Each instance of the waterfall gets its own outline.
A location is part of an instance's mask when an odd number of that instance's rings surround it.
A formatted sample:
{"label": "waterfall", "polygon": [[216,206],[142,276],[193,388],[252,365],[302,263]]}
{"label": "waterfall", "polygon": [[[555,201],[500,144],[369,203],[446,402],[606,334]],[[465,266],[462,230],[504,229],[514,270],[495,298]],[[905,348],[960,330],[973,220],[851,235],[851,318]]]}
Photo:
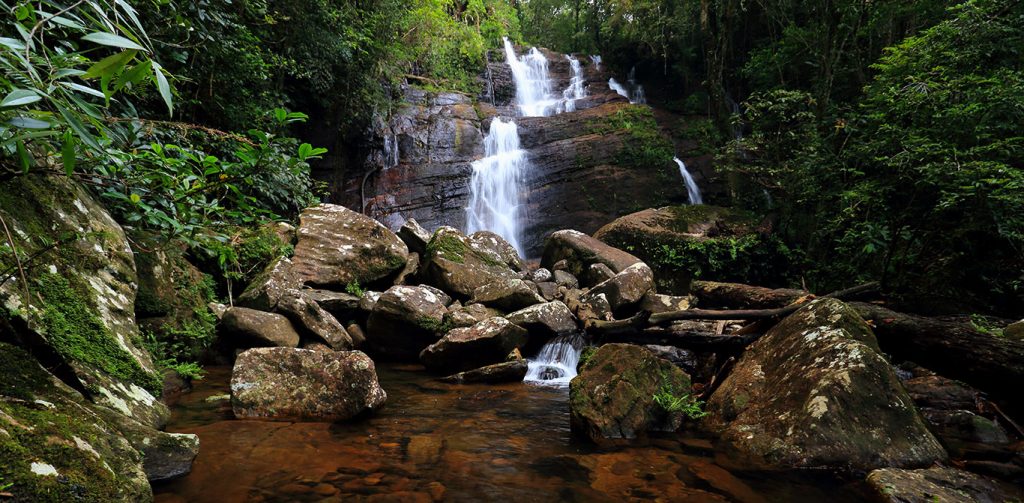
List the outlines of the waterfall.
{"label": "waterfall", "polygon": [[613,78],[610,78],[608,82],[609,88],[618,94],[628,99],[631,104],[646,104],[646,96],[642,85],[636,84],[634,78],[627,81],[629,88],[624,86]]}
{"label": "waterfall", "polygon": [[548,62],[544,55],[536,48],[532,48],[529,52],[521,57],[517,57],[511,43],[507,38],[503,38],[506,59],[512,71],[516,89],[516,100],[519,114],[528,117],[549,115],[558,103],[551,91],[551,83],[548,77]]}
{"label": "waterfall", "polygon": [[572,74],[569,85],[563,92],[563,100],[558,112],[572,112],[576,110],[575,105],[575,101],[586,97],[586,91],[584,85],[584,78],[580,62],[575,58],[569,55],[565,55],[570,64]]}
{"label": "waterfall", "polygon": [[561,387],[568,386],[569,382],[577,375],[576,368],[585,342],[582,334],[575,333],[556,337],[544,345],[536,357],[528,360],[528,371],[523,382],[535,384]]}
{"label": "waterfall", "polygon": [[596,69],[600,70],[600,66],[602,62],[602,57],[599,55],[591,55],[590,58]]}
{"label": "waterfall", "polygon": [[630,100],[632,104],[647,104],[646,97],[643,86],[637,83],[636,76],[636,69],[633,65],[627,77],[627,82],[632,91]]}
{"label": "waterfall", "polygon": [[383,139],[383,152],[384,162],[383,169],[385,170],[393,167],[399,165],[399,153],[397,136],[393,133],[387,133]]}
{"label": "waterfall", "polygon": [[467,209],[467,234],[482,230],[489,230],[499,235],[511,244],[521,256],[525,256],[521,241],[520,195],[523,191],[521,186],[523,177],[528,167],[528,159],[525,151],[521,149],[517,126],[512,120],[506,121],[494,117],[484,143],[486,157],[472,163],[472,175],[470,183],[470,200]]}
{"label": "waterfall", "polygon": [[690,203],[691,204],[703,204],[701,195],[698,187],[695,181],[687,169],[684,162],[677,157],[672,158],[678,165],[686,186]]}
{"label": "waterfall", "polygon": [[609,88],[614,91],[618,94],[628,99],[632,102],[629,91],[613,78],[610,78],[608,82]]}

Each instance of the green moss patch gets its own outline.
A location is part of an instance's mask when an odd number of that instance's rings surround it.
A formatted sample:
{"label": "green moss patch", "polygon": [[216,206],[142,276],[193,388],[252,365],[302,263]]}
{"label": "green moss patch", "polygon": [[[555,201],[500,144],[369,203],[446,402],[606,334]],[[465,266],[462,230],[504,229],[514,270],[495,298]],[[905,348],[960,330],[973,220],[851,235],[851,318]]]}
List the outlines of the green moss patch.
{"label": "green moss patch", "polygon": [[92,306],[84,285],[72,285],[68,279],[57,274],[46,273],[39,276],[36,281],[36,290],[43,300],[41,320],[46,330],[48,342],[66,360],[85,363],[123,380],[138,384],[158,396],[163,383],[159,377],[144,370],[135,359],[116,342],[115,337],[96,314],[96,309]]}

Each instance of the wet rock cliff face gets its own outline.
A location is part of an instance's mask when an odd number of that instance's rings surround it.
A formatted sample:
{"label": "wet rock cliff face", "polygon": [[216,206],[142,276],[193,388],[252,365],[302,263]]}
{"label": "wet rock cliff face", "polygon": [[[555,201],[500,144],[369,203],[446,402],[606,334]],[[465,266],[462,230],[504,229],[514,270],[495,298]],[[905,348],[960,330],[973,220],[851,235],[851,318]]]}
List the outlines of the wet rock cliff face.
{"label": "wet rock cliff face", "polygon": [[[548,117],[516,117],[523,149],[527,150],[531,165],[525,184],[526,221],[524,243],[528,256],[538,256],[545,236],[554,230],[569,227],[590,233],[617,217],[643,208],[686,201],[685,191],[672,158],[672,145],[657,132],[647,107],[633,105],[607,87],[608,75],[585,56],[581,56],[588,97],[576,101],[576,111]],[[464,230],[472,162],[484,156],[483,139],[494,116],[515,117],[515,88],[511,71],[500,54],[494,54],[488,66],[481,96],[474,98],[460,93],[437,93],[409,87],[405,92],[405,104],[385,123],[379,124],[374,134],[381,145],[369,157],[366,171],[355,170],[335,182],[335,201],[357,210],[363,205],[366,212],[396,230],[406,218],[414,218],[431,231],[444,224]],[[554,91],[568,87],[572,71],[567,56],[545,50]]]}

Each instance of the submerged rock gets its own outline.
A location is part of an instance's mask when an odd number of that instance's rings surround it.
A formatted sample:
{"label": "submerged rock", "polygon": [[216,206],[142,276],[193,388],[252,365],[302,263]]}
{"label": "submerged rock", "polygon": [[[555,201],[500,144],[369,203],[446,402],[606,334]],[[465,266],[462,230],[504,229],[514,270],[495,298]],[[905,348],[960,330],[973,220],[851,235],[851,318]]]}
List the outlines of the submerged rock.
{"label": "submerged rock", "polygon": [[632,439],[651,431],[675,431],[681,426],[683,418],[682,411],[666,405],[673,400],[679,400],[680,405],[688,401],[690,392],[690,378],[685,372],[642,347],[628,344],[605,344],[592,353],[580,367],[580,374],[570,382],[570,423],[573,430],[599,443],[609,439]]}
{"label": "submerged rock", "polygon": [[455,374],[442,378],[441,381],[452,383],[480,383],[495,384],[511,382],[521,382],[527,374],[528,368],[528,364],[525,360],[520,358],[515,360],[489,365],[479,368]]}
{"label": "submerged rock", "polygon": [[231,397],[233,413],[240,418],[262,418],[276,420],[297,420],[336,421],[349,419],[365,411],[378,409],[386,401],[386,393],[379,386],[373,361],[361,351],[330,351],[326,352],[289,348],[256,348],[244,352],[236,359],[231,378]]}
{"label": "submerged rock", "polygon": [[545,243],[541,266],[553,270],[558,270],[555,264],[565,259],[564,270],[578,278],[587,270],[591,264],[600,263],[608,267],[613,273],[617,273],[642,260],[624,251],[604,243],[581,232],[573,230],[561,230],[551,234]]}
{"label": "submerged rock", "polygon": [[880,501],[898,503],[970,502],[985,503],[999,503],[1011,501],[1019,501],[1022,496],[1020,491],[1014,491],[993,480],[956,468],[938,466],[933,468],[914,470],[890,468],[874,470],[867,477],[868,484]]}
{"label": "submerged rock", "polygon": [[758,461],[781,467],[826,467],[860,469],[925,466],[946,458],[946,453],[925,425],[910,397],[902,387],[890,365],[880,353],[875,337],[863,319],[847,305],[834,299],[818,299],[786,318],[748,348],[708,403],[708,424],[733,448]]}
{"label": "submerged rock", "polygon": [[323,204],[305,209],[301,214],[297,242],[292,260],[297,278],[305,284],[343,290],[350,283],[367,284],[385,277],[405,266],[409,251],[405,243],[391,231],[372,218],[338,205]]}
{"label": "submerged rock", "polygon": [[458,372],[472,369],[502,361],[508,354],[526,343],[528,335],[526,330],[513,324],[504,318],[496,317],[482,321],[471,327],[454,329],[450,331],[437,342],[423,349],[419,356],[421,361],[428,369],[438,372]]}
{"label": "submerged rock", "polygon": [[544,298],[540,296],[531,284],[521,279],[507,279],[493,282],[479,287],[473,291],[472,301],[481,304],[506,311],[513,311],[534,305],[546,302]]}
{"label": "submerged rock", "polygon": [[517,278],[516,274],[499,256],[482,250],[481,246],[474,247],[472,241],[452,227],[441,227],[434,234],[428,244],[421,273],[425,282],[446,292],[464,299],[470,297],[477,288],[503,280]]}
{"label": "submerged rock", "polygon": [[368,347],[373,353],[391,358],[410,361],[416,359],[424,348],[438,340],[443,327],[443,320],[448,311],[444,303],[445,298],[439,297],[431,288],[412,286],[394,286],[381,295],[368,318],[366,335]]}
{"label": "submerged rock", "polygon": [[232,339],[235,345],[242,347],[297,347],[300,341],[300,336],[287,318],[281,315],[240,307],[233,307],[226,310],[221,327]]}

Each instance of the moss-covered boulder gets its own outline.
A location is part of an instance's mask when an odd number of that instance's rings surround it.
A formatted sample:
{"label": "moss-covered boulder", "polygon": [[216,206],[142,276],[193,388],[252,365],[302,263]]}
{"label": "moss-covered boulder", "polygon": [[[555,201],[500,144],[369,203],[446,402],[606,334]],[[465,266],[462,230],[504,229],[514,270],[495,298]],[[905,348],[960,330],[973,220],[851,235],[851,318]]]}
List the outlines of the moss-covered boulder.
{"label": "moss-covered boulder", "polygon": [[503,361],[509,353],[525,345],[528,335],[526,330],[500,317],[495,317],[480,322],[470,327],[453,329],[436,342],[423,349],[419,356],[421,362],[431,371],[449,373],[466,371]]}
{"label": "moss-covered boulder", "polygon": [[619,311],[623,308],[637,305],[649,293],[653,293],[655,286],[654,275],[649,266],[641,261],[624,269],[609,279],[595,285],[583,296],[582,300],[586,302],[592,298],[603,295],[613,311]]}
{"label": "moss-covered boulder", "polygon": [[534,305],[544,303],[545,299],[539,295],[534,284],[517,278],[495,281],[481,286],[474,290],[471,302],[483,304],[487,306],[505,311],[513,311]]}
{"label": "moss-covered boulder", "polygon": [[579,375],[570,382],[570,423],[573,431],[586,436],[599,444],[611,439],[633,439],[652,431],[668,432],[680,429],[684,416],[683,408],[693,403],[690,396],[690,379],[687,374],[669,362],[658,357],[646,348],[628,344],[606,344],[594,351],[579,368]]}
{"label": "moss-covered boulder", "polygon": [[310,285],[342,290],[350,283],[369,284],[388,276],[405,266],[409,253],[406,244],[396,235],[374,219],[338,205],[322,204],[305,210],[300,214],[300,224],[297,232],[298,238],[292,259],[294,272],[301,281]]}
{"label": "moss-covered boulder", "polygon": [[592,264],[601,264],[607,267],[613,275],[642,260],[637,257],[578,231],[572,230],[561,230],[553,233],[546,239],[541,263],[542,267],[552,270],[565,270],[577,278],[584,278]]}
{"label": "moss-covered boulder", "polygon": [[769,284],[778,283],[785,271],[788,258],[782,245],[769,234],[770,227],[763,224],[756,216],[741,210],[703,205],[687,205],[644,210],[621,217],[599,229],[593,236],[606,244],[628,251],[652,267],[660,291],[681,295],[688,293],[690,280],[700,278],[756,284]]}
{"label": "moss-covered boulder", "polygon": [[0,301],[3,305],[2,322],[20,344],[51,355],[54,365],[64,364],[69,372],[64,377],[77,389],[84,390],[89,399],[149,425],[161,426],[168,417],[168,409],[153,397],[160,394],[163,379],[155,370],[149,354],[142,346],[134,315],[137,279],[133,253],[122,229],[93,197],[80,186],[63,176],[28,175],[0,183],[0,210],[13,238],[24,275],[23,280],[12,250],[0,252],[0,268],[10,272],[0,286]]}
{"label": "moss-covered boulder", "polygon": [[320,351],[291,348],[256,348],[245,351],[236,360],[231,377],[231,398],[234,414],[240,418],[259,418],[275,420],[294,420],[335,421],[349,419],[366,411],[378,409],[386,401],[386,394],[378,383],[374,362],[365,354],[359,351]]}
{"label": "moss-covered boulder", "polygon": [[428,287],[398,285],[390,288],[380,296],[368,318],[366,335],[368,348],[372,353],[394,359],[408,361],[415,361],[423,349],[438,340],[442,334],[444,317],[448,312],[443,299]]}
{"label": "moss-covered boulder", "polygon": [[198,439],[193,435],[173,435],[160,432],[108,408],[95,405],[41,367],[31,355],[20,348],[0,342],[0,437],[0,485],[11,484],[4,491],[13,494],[13,501],[54,502],[81,501],[152,501],[152,495],[149,482],[187,473],[198,448]]}
{"label": "moss-covered boulder", "polygon": [[985,477],[952,467],[935,466],[931,468],[915,470],[908,470],[892,468],[874,470],[867,476],[867,484],[875,494],[877,501],[891,503],[944,503],[949,502],[996,503],[1019,501],[1024,497],[1024,491]]}
{"label": "moss-covered boulder", "polygon": [[421,269],[421,274],[425,282],[446,292],[464,299],[470,297],[477,288],[501,280],[518,278],[516,274],[506,262],[507,258],[496,253],[481,245],[479,240],[474,246],[474,241],[450,227],[441,227],[433,235],[428,243]]}
{"label": "moss-covered boulder", "polygon": [[881,353],[874,335],[864,320],[846,304],[834,299],[819,299],[786,318],[748,348],[729,375],[709,401],[707,426],[721,434],[722,439],[746,458],[780,467],[823,467],[867,470],[884,467],[923,467],[947,457],[945,451],[926,426],[910,397],[901,385],[890,364]]}

